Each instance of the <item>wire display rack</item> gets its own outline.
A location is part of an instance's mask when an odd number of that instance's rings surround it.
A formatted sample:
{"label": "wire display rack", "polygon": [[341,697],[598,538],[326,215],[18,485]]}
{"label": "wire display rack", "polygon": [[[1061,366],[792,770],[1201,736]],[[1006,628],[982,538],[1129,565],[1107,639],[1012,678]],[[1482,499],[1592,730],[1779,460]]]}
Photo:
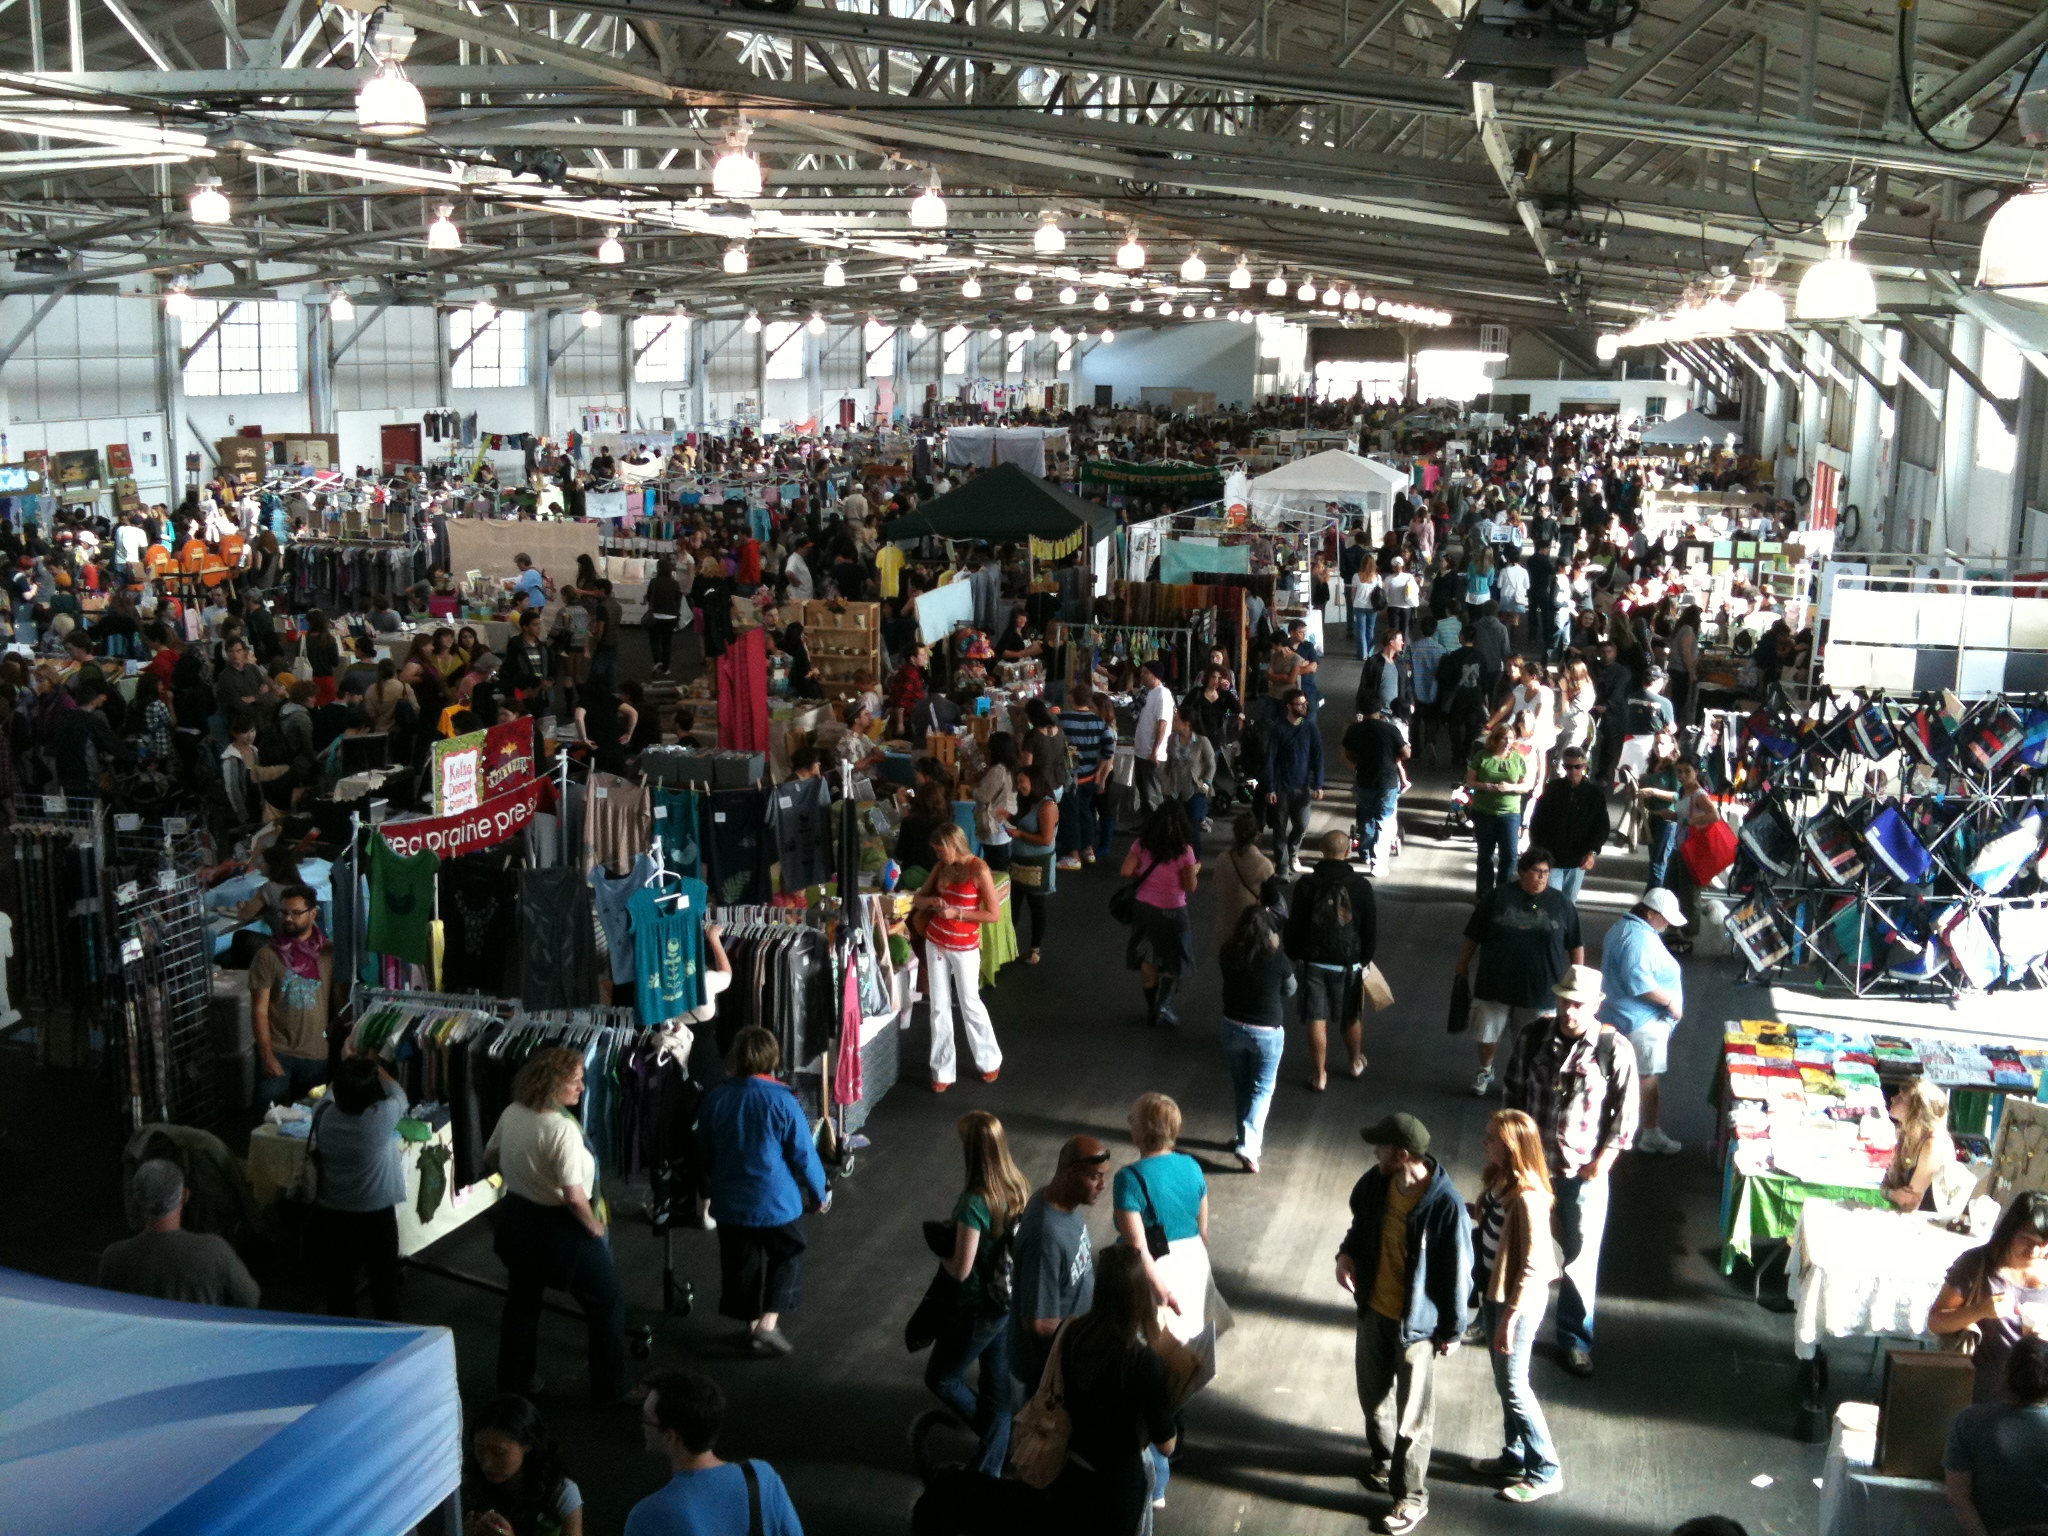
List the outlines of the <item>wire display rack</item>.
{"label": "wire display rack", "polygon": [[194,819],[178,815],[150,816],[132,812],[113,815],[113,859],[118,864],[156,868],[170,867],[182,873],[195,874],[208,860],[198,824]]}
{"label": "wire display rack", "polygon": [[93,1028],[101,1019],[110,978],[102,886],[107,844],[104,808],[96,797],[17,796],[14,822],[8,829],[10,915],[21,984],[15,1004],[36,1032],[40,1061],[51,1068],[82,1068],[90,1064]]}
{"label": "wire display rack", "polygon": [[131,1129],[156,1120],[213,1128],[221,1121],[212,1008],[210,939],[197,880],[172,865],[151,861],[114,866],[109,895],[118,982],[113,1038],[119,1042],[120,1076],[126,1095]]}

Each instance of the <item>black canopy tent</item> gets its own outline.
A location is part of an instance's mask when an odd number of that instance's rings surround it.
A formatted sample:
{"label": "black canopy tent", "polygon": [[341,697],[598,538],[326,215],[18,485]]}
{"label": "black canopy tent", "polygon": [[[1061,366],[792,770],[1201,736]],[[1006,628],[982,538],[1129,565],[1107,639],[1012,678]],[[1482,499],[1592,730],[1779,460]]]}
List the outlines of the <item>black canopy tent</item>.
{"label": "black canopy tent", "polygon": [[1108,536],[1115,525],[1115,516],[1107,507],[1082,499],[1012,464],[1001,463],[929,503],[915,513],[887,523],[883,537],[890,542],[904,542],[928,536],[995,543],[1020,541],[1027,538],[1063,539],[1085,527],[1089,543]]}

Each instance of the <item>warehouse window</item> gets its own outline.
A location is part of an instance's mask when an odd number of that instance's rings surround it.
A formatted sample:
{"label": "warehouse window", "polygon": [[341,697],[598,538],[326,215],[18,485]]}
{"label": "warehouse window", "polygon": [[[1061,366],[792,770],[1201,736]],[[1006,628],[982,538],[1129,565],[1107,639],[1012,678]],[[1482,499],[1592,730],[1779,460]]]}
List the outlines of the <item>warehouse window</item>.
{"label": "warehouse window", "polygon": [[884,378],[893,376],[895,328],[870,320],[864,328],[863,337],[866,356],[865,374],[869,378]]}
{"label": "warehouse window", "polygon": [[799,322],[770,322],[764,327],[763,342],[765,362],[764,374],[767,380],[794,381],[804,379],[805,372],[804,325]]}
{"label": "warehouse window", "polygon": [[184,392],[196,396],[221,396],[299,393],[299,330],[303,307],[293,303],[248,301],[236,303],[194,301],[192,316],[183,321],[183,345],[194,349],[184,368]]}
{"label": "warehouse window", "polygon": [[635,381],[641,383],[688,383],[690,322],[678,316],[643,316],[634,319],[632,333]]}
{"label": "warehouse window", "polygon": [[496,310],[488,321],[478,322],[469,308],[449,312],[449,346],[459,352],[451,367],[450,382],[454,388],[523,387],[527,382],[526,330],[527,314],[519,310]]}
{"label": "warehouse window", "polygon": [[950,375],[963,375],[971,371],[968,344],[973,335],[965,326],[954,325],[943,334],[943,372]]}

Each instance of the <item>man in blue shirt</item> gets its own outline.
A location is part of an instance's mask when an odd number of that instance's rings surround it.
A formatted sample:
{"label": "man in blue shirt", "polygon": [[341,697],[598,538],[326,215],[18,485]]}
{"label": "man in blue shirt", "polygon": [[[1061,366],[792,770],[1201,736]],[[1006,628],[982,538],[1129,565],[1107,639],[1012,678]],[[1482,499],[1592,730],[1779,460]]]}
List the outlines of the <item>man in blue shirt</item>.
{"label": "man in blue shirt", "polygon": [[748,1531],[765,1536],[802,1536],[802,1527],[782,1481],[771,1467],[760,1461],[723,1462],[714,1452],[726,1406],[724,1394],[714,1381],[692,1372],[672,1371],[654,1376],[642,1408],[642,1427],[648,1450],[667,1456],[673,1475],[664,1487],[635,1504],[626,1521],[625,1536],[737,1536]]}
{"label": "man in blue shirt", "polygon": [[1317,679],[1321,654],[1308,634],[1306,621],[1296,619],[1288,624],[1289,644],[1302,664],[1299,676],[1299,686],[1308,698],[1311,719],[1319,712],[1322,700]]}
{"label": "man in blue shirt", "polygon": [[511,591],[516,606],[523,606],[537,611],[545,606],[544,581],[542,573],[533,567],[530,555],[522,553],[515,555],[515,565],[519,571]]}
{"label": "man in blue shirt", "polygon": [[1685,918],[1674,892],[1655,886],[1609,932],[1603,944],[1601,971],[1605,1000],[1597,1016],[1628,1039],[1637,1057],[1641,1094],[1640,1130],[1635,1141],[1636,1150],[1664,1154],[1676,1153],[1682,1146],[1659,1128],[1660,1078],[1668,1068],[1668,1042],[1683,1013],[1682,971],[1661,937]]}

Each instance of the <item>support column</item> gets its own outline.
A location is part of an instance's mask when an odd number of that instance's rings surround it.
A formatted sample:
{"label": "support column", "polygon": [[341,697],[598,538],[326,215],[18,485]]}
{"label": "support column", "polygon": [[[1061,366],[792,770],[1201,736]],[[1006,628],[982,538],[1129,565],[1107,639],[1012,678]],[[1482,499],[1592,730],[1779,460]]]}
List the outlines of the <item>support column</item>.
{"label": "support column", "polygon": [[337,431],[332,372],[332,326],[327,304],[323,299],[308,301],[303,305],[304,325],[305,375],[308,406],[308,428],[314,434]]}
{"label": "support column", "polygon": [[[1967,553],[1970,525],[1971,487],[1975,469],[1978,414],[1983,407],[1975,391],[1952,369],[1947,369],[1942,418],[1943,442],[1940,491],[1934,511],[1940,518],[1927,548],[1932,555],[1951,547]],[[1972,371],[1980,368],[1982,346],[1980,325],[1959,314],[1951,322],[1949,346],[1956,359]]]}
{"label": "support column", "polygon": [[543,308],[529,315],[527,333],[528,375],[534,434],[539,437],[552,437],[551,405],[552,387],[551,339],[553,311]]}
{"label": "support column", "polygon": [[437,307],[434,311],[435,404],[440,409],[450,408],[452,363],[448,318],[450,311]]}
{"label": "support column", "polygon": [[[1850,452],[1844,505],[1855,503],[1861,508],[1861,543],[1869,544],[1882,514],[1882,492],[1886,482],[1883,463],[1884,444],[1879,431],[1880,416],[1886,405],[1876,389],[1859,374],[1855,392]],[[1864,366],[1881,379],[1888,377],[1884,352],[1859,332],[1843,332],[1843,346],[1853,347]]]}
{"label": "support column", "polygon": [[618,385],[628,430],[637,429],[640,425],[634,394],[633,324],[629,316],[614,317],[617,325],[615,354]]}
{"label": "support column", "polygon": [[185,417],[178,323],[170,320],[161,301],[151,299],[154,318],[156,400],[164,418],[168,492],[173,510],[179,504],[185,486],[184,455],[186,451],[201,451],[201,444],[189,440]]}

